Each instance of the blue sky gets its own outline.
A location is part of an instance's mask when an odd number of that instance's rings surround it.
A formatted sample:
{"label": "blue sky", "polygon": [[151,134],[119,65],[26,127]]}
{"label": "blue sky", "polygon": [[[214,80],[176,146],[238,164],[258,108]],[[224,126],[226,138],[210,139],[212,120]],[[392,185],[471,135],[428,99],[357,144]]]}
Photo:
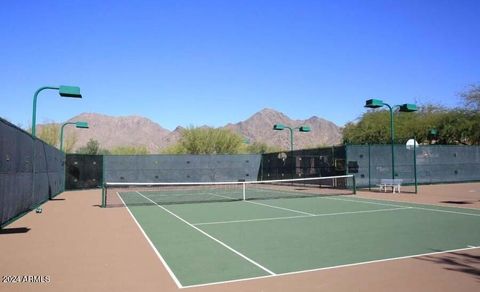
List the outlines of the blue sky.
{"label": "blue sky", "polygon": [[369,98],[380,98],[392,104],[409,102],[426,103],[432,102],[450,106],[460,105],[458,94],[470,84],[480,83],[480,1],[419,0],[415,1],[298,1],[233,0],[213,1],[202,0],[144,1],[48,1],[2,1],[0,12],[0,116],[25,127],[31,122],[32,102],[34,90],[45,85],[79,85],[85,98],[78,100],[61,98],[53,91],[41,93],[38,100],[37,121],[63,121],[82,112],[95,112],[110,115],[143,115],[172,131],[176,126],[201,125],[220,126],[230,122],[238,122],[267,107],[281,111],[293,118],[302,119],[315,115],[328,119],[341,126],[363,114],[363,102]]}

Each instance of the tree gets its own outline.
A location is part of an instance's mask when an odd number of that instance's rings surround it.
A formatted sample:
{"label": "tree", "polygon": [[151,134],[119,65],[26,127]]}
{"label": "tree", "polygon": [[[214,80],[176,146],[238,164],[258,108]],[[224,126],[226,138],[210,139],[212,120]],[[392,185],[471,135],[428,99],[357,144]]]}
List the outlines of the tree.
{"label": "tree", "polygon": [[346,124],[343,133],[343,142],[349,144],[382,144],[387,143],[390,139],[390,129],[385,125],[389,125],[389,112],[385,110],[377,110],[373,111],[370,111],[364,114],[360,119],[358,123],[351,122]]}
{"label": "tree", "polygon": [[244,153],[255,154],[259,154],[275,152],[280,152],[281,148],[277,146],[269,146],[268,144],[261,142],[255,142],[251,144],[247,144],[242,151]]}
{"label": "tree", "polygon": [[66,135],[65,139],[64,144],[65,153],[69,153],[73,152],[73,148],[75,144],[77,141],[77,137],[76,132],[72,132],[70,135]]}
{"label": "tree", "polygon": [[58,145],[59,141],[59,135],[60,129],[59,125],[53,123],[49,123],[41,126],[40,130],[37,136],[38,138],[42,140],[48,144],[53,146],[55,147]]}
{"label": "tree", "polygon": [[[414,113],[394,113],[395,139],[395,143],[401,144],[405,143],[408,139],[414,138],[421,143],[430,143],[428,133],[434,128],[438,133],[437,144],[465,144],[467,145],[480,144],[480,113],[475,110],[460,108],[449,109],[438,105],[427,104],[419,107],[419,111]],[[382,109],[370,111],[362,115],[358,122],[354,123],[348,123],[343,130],[343,139],[344,143],[355,144],[386,144],[390,143],[390,121],[389,114],[387,110]]]}
{"label": "tree", "polygon": [[149,153],[146,147],[146,146],[141,145],[143,146],[119,146],[112,149],[111,148],[110,154],[117,155],[144,155],[149,154]]}
{"label": "tree", "polygon": [[473,84],[472,86],[471,84],[469,89],[461,93],[460,94],[461,99],[462,98],[467,109],[479,111],[480,109],[480,84]]}
{"label": "tree", "polygon": [[77,150],[77,153],[82,154],[96,155],[99,154],[100,149],[100,145],[98,141],[93,139],[91,139],[87,142],[86,146],[82,147]]}
{"label": "tree", "polygon": [[169,147],[163,151],[163,153],[176,154],[234,154],[239,153],[244,139],[239,135],[227,129],[199,127],[190,127],[183,130],[181,134],[181,137],[178,143]]}
{"label": "tree", "polygon": [[187,154],[187,150],[184,148],[182,144],[178,143],[175,144],[170,146],[169,146],[163,149],[162,149],[161,153],[164,154]]}

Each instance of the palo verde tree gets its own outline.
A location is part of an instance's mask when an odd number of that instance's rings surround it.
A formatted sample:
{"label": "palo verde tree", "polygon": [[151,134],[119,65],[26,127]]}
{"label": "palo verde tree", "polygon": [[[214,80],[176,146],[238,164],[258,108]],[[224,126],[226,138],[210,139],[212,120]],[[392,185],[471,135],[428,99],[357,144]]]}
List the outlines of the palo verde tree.
{"label": "palo verde tree", "polygon": [[42,140],[48,144],[53,146],[56,147],[59,143],[59,138],[60,128],[58,124],[53,123],[49,123],[41,126],[38,132],[38,133],[37,137]]}
{"label": "palo verde tree", "polygon": [[91,139],[90,139],[85,146],[82,147],[77,150],[77,153],[82,154],[95,155],[100,154],[100,144],[97,140]]}
{"label": "palo verde tree", "polygon": [[480,111],[480,84],[473,84],[465,91],[460,93],[459,95],[463,100],[465,106],[467,110]]}
{"label": "palo verde tree", "polygon": [[[480,145],[480,113],[476,109],[478,105],[477,92],[473,89],[463,95],[470,97],[464,100],[465,107],[447,108],[442,106],[429,104],[419,106],[419,111],[412,113],[394,113],[395,135],[395,143],[401,144],[405,143],[408,139],[414,138],[421,143],[430,143],[429,132],[433,129],[437,130],[438,135],[435,140],[437,144],[453,144],[476,145]],[[390,144],[389,114],[387,110],[383,109],[369,110],[361,116],[358,121],[348,123],[343,130],[343,139],[344,143],[353,144]]]}
{"label": "palo verde tree", "polygon": [[163,153],[176,154],[234,154],[239,153],[244,139],[239,135],[227,129],[202,127],[192,127],[182,130],[180,139],[178,143],[164,150]]}

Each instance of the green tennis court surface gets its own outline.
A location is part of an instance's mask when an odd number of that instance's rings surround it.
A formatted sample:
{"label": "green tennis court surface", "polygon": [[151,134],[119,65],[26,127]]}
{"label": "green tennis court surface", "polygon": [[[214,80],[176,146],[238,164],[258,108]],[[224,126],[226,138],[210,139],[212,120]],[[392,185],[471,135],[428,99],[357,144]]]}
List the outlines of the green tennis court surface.
{"label": "green tennis court surface", "polygon": [[[156,251],[179,287],[185,287],[277,275],[377,261],[470,248],[480,247],[480,210],[466,209],[362,199],[354,196],[321,197],[186,204],[156,205],[148,192],[122,192],[120,196]],[[139,200],[145,200],[145,205],[137,204]],[[129,200],[136,203],[129,206]]]}

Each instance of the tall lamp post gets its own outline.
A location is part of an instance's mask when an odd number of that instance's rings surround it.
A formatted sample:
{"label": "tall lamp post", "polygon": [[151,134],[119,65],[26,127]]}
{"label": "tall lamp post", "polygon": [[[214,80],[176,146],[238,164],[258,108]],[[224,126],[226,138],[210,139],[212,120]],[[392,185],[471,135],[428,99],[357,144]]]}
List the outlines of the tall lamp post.
{"label": "tall lamp post", "polygon": [[75,125],[77,129],[78,128],[89,128],[89,126],[87,122],[67,122],[63,124],[62,123],[60,134],[60,150],[63,151],[63,139],[64,127],[67,125]]}
{"label": "tall lamp post", "polygon": [[[64,86],[62,85],[58,87],[50,86],[45,86],[40,88],[35,92],[33,100],[32,121],[32,137],[35,138],[36,136],[36,107],[38,94],[42,91],[47,89],[54,90],[58,90],[60,96],[67,97],[78,98],[82,98],[82,95],[80,93],[80,88],[75,86]],[[33,151],[33,156],[32,154],[33,160],[32,168],[33,180],[34,182],[32,186],[32,195],[35,194],[35,185],[36,165],[35,161],[36,157],[35,148],[36,150],[35,144],[35,140],[34,138]],[[53,198],[49,192],[49,199]]]}
{"label": "tall lamp post", "polygon": [[56,87],[50,86],[46,86],[40,88],[35,92],[33,100],[32,124],[32,136],[36,138],[36,107],[38,94],[42,91],[48,89],[54,90],[58,90],[60,96],[64,97],[81,98],[83,97],[80,93],[80,88],[75,86],[62,86]]}
{"label": "tall lamp post", "polygon": [[295,130],[299,130],[299,132],[310,132],[311,130],[309,126],[302,126],[291,128],[293,127],[286,126],[282,124],[275,124],[273,128],[273,130],[277,130],[278,131],[282,130],[287,129],[290,131],[290,142],[291,146],[290,149],[293,153],[294,138],[293,133]]}
{"label": "tall lamp post", "polygon": [[[273,130],[280,131],[286,129],[290,131],[290,146],[291,156],[293,160],[294,142],[294,136],[293,134],[296,129],[300,132],[310,132],[311,130],[309,126],[302,126],[291,128],[293,127],[286,126],[282,124],[275,124],[273,128]],[[295,164],[292,159],[292,178],[294,177],[295,169]]]}
{"label": "tall lamp post", "polygon": [[389,107],[390,117],[390,142],[391,146],[392,172],[392,179],[395,179],[395,171],[394,167],[395,163],[394,154],[394,125],[393,112],[398,108],[400,112],[413,112],[418,110],[416,104],[408,104],[396,105],[392,106],[378,99],[370,99],[366,101],[365,106],[367,108],[379,108],[385,106]]}

